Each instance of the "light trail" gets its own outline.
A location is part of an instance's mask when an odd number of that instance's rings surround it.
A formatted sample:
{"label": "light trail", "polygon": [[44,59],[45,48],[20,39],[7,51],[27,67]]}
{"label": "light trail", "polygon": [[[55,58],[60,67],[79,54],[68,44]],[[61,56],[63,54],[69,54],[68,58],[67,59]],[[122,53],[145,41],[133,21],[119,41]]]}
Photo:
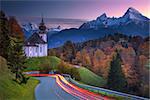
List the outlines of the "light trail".
{"label": "light trail", "polygon": [[27,74],[30,76],[35,76],[35,77],[39,76],[37,77],[42,76],[40,77],[44,76],[48,76],[55,77],[56,78],[56,82],[63,90],[72,95],[79,98],[79,99],[84,100],[112,100],[112,98],[109,98],[105,96],[106,97],[99,95],[101,94],[97,94],[89,91],[82,88],[80,88],[77,86],[68,82],[64,77],[58,74]]}

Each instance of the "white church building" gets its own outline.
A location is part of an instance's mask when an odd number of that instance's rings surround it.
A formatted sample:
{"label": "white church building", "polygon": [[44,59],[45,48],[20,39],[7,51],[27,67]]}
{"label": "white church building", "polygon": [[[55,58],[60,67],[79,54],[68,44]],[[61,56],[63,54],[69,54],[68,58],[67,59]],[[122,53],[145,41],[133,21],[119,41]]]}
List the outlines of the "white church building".
{"label": "white church building", "polygon": [[42,20],[39,26],[39,31],[34,33],[25,41],[24,46],[24,51],[27,57],[38,57],[47,56],[48,54],[48,47],[47,36],[46,27],[44,23],[43,18],[42,19]]}

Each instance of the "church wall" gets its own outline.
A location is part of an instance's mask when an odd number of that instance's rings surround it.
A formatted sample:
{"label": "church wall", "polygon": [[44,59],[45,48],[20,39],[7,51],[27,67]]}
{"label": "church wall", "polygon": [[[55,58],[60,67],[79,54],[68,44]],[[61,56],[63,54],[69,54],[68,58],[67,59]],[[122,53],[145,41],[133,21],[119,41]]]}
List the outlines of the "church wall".
{"label": "church wall", "polygon": [[39,56],[47,56],[47,44],[40,44],[38,45],[39,47]]}
{"label": "church wall", "polygon": [[26,56],[29,57],[37,57],[38,55],[38,47],[32,46],[25,46],[24,48]]}
{"label": "church wall", "polygon": [[47,49],[47,47],[48,49],[47,44],[38,44],[38,47],[34,46],[26,46],[24,47],[24,51],[27,57],[38,57],[47,56],[48,54]]}
{"label": "church wall", "polygon": [[47,57],[48,53],[48,46],[49,45],[45,44],[45,54]]}
{"label": "church wall", "polygon": [[26,46],[22,49],[24,49],[24,52],[27,57],[29,57],[29,47]]}

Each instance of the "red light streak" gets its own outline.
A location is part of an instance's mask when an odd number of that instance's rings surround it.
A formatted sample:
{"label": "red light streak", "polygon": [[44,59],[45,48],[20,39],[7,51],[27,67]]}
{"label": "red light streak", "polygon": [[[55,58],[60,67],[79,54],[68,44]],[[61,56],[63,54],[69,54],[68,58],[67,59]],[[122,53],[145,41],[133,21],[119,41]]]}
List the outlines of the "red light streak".
{"label": "red light streak", "polygon": [[29,76],[42,76],[40,77],[44,76],[48,76],[55,77],[56,78],[56,82],[63,90],[72,95],[79,98],[79,99],[86,100],[110,100],[110,98],[106,97],[100,95],[89,91],[84,89],[80,88],[77,86],[68,82],[64,77],[58,74],[29,74]]}

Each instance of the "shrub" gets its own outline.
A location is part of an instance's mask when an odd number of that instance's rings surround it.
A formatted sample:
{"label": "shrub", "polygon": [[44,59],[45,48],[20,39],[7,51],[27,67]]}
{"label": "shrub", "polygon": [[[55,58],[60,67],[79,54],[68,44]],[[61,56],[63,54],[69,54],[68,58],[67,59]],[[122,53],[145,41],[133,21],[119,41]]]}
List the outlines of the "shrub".
{"label": "shrub", "polygon": [[44,63],[46,64],[41,64],[40,67],[41,72],[44,73],[49,73],[50,70],[51,72],[52,68],[48,63]]}
{"label": "shrub", "polygon": [[67,74],[71,75],[72,78],[74,78],[79,81],[81,79],[78,71],[77,68],[76,68],[69,64],[62,61],[58,66],[57,69],[61,74]]}

